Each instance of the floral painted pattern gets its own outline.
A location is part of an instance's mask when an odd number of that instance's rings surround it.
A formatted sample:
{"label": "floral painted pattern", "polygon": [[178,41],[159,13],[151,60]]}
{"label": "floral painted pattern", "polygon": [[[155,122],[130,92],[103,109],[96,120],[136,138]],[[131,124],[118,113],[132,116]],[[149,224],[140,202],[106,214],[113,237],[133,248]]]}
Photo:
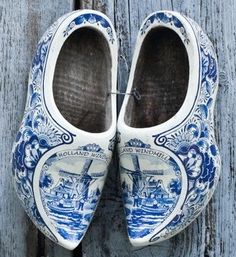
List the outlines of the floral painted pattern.
{"label": "floral painted pattern", "polygon": [[81,25],[79,24],[84,24],[88,23],[92,24],[96,24],[99,26],[100,26],[107,30],[106,31],[108,35],[109,39],[109,41],[113,44],[115,40],[113,30],[111,27],[110,23],[104,18],[102,16],[95,14],[84,14],[77,17],[69,24],[64,32],[64,36],[68,36],[69,32],[76,26]]}

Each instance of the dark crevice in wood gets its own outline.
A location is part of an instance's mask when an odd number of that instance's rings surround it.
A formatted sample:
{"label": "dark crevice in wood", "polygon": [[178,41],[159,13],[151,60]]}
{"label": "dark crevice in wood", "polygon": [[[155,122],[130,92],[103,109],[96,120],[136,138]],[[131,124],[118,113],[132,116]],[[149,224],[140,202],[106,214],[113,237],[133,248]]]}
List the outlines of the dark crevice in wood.
{"label": "dark crevice in wood", "polygon": [[[32,222],[29,222],[29,226],[27,230],[26,239],[26,244],[27,248],[26,255],[25,257],[36,257],[35,254],[37,252],[38,242],[38,235],[36,233],[37,230]],[[1,253],[1,241],[0,243],[0,251]],[[2,255],[0,254],[0,256],[5,256],[7,255]]]}
{"label": "dark crevice in wood", "polygon": [[80,243],[78,247],[73,251],[73,257],[82,257],[83,256],[82,249],[82,243]]}
{"label": "dark crevice in wood", "polygon": [[117,8],[117,0],[114,0],[114,7],[113,20],[114,20],[113,24],[115,29],[117,28],[116,12]]}
{"label": "dark crevice in wood", "polygon": [[81,0],[74,0],[74,10],[82,9],[81,8]]}
{"label": "dark crevice in wood", "polygon": [[38,238],[37,253],[37,257],[44,257],[45,255],[45,237],[39,230],[38,232]]}
{"label": "dark crevice in wood", "polygon": [[[129,32],[130,34],[132,30],[131,25],[132,27],[131,22],[131,15],[130,11],[131,13],[130,0],[128,0],[128,20]],[[129,34],[129,40],[128,38],[129,42],[129,46],[131,46],[131,38]]]}

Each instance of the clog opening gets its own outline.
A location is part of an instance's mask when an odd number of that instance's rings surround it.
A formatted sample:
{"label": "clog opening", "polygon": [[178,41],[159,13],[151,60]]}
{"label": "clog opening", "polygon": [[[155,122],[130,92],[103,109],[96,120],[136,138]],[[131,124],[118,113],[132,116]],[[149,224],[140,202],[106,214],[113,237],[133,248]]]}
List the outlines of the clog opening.
{"label": "clog opening", "polygon": [[111,98],[110,94],[111,88],[111,58],[110,49],[107,41],[103,35],[97,30],[89,28],[81,28],[72,33],[65,42],[59,54],[56,65],[53,82],[53,94],[56,105],[63,117],[70,123],[76,127],[87,132],[98,133],[106,131],[111,125],[112,120],[111,105]]}
{"label": "clog opening", "polygon": [[188,55],[184,44],[178,34],[172,30],[164,27],[159,27],[149,31],[144,40],[139,54],[134,75],[132,88],[136,88],[141,96],[141,100],[138,100],[131,96],[130,97],[126,108],[125,117],[126,124],[132,127],[141,128],[156,126],[166,121],[175,115],[181,107],[185,99],[187,93],[189,77],[189,64]]}

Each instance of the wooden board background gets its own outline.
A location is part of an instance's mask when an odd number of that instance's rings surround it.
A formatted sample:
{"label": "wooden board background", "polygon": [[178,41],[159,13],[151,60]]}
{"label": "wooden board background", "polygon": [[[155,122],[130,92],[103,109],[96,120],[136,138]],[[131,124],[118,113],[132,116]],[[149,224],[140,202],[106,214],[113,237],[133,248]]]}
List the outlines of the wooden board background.
{"label": "wooden board background", "polygon": [[[236,180],[235,176],[236,154],[236,52],[236,0],[108,0],[82,0],[74,2],[70,0],[10,0],[0,0],[0,257],[148,257],[236,257],[236,211],[235,207],[236,199]],[[118,85],[119,89],[124,91],[127,83],[129,69],[138,29],[143,19],[151,12],[163,9],[180,11],[197,21],[208,34],[216,47],[219,60],[220,82],[216,111],[216,125],[217,135],[222,157],[222,172],[221,179],[213,198],[205,210],[196,221],[180,234],[169,240],[154,246],[137,249],[133,248],[129,243],[126,235],[119,183],[119,174],[115,157],[112,164],[101,202],[87,234],[82,243],[74,252],[70,252],[52,243],[37,231],[25,214],[17,199],[11,183],[11,167],[10,160],[12,143],[22,117],[26,96],[28,71],[37,42],[42,34],[51,23],[60,16],[75,8],[90,8],[102,11],[108,15],[114,23],[120,43]]]}

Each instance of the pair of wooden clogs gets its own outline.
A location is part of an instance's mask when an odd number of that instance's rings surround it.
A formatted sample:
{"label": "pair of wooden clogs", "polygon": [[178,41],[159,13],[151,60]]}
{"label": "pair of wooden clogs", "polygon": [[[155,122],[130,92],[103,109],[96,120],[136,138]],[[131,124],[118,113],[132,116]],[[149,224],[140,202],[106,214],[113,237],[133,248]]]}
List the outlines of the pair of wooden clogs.
{"label": "pair of wooden clogs", "polygon": [[39,42],[30,72],[27,101],[24,116],[13,149],[13,174],[16,191],[27,213],[38,228],[52,240],[69,249],[73,249],[80,243],[91,221],[101,195],[111,157],[117,140],[120,160],[121,184],[129,237],[132,244],[136,246],[142,246],[158,242],[171,237],[183,229],[196,218],[210,199],[218,181],[220,170],[220,159],[215,139],[213,113],[218,83],[218,72],[216,54],[208,38],[194,21],[175,12],[169,11],[159,11],[148,16],[144,21],[138,33],[128,84],[121,110],[117,121],[116,97],[118,44],[115,31],[109,19],[102,13],[90,10],[78,10],[63,16],[48,29]]}

